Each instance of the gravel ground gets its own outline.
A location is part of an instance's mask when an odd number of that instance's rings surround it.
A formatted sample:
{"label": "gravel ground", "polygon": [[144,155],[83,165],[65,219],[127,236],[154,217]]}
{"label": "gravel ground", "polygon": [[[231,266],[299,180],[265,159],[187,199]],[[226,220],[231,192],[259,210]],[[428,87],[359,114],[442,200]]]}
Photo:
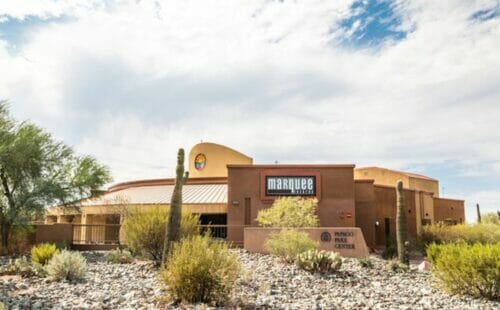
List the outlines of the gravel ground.
{"label": "gravel ground", "polygon": [[80,283],[52,282],[47,279],[33,277],[29,278],[23,278],[4,275],[3,284],[0,279],[0,298],[13,309],[155,309],[159,307],[158,298],[165,294],[157,280],[157,270],[150,262],[136,262],[132,264],[113,264],[105,262],[104,253],[88,252],[83,254],[87,259],[88,270],[85,281]]}
{"label": "gravel ground", "polygon": [[273,257],[266,255],[252,254],[241,252],[240,256],[247,270],[236,289],[235,295],[240,297],[249,304],[261,307],[296,309],[500,309],[500,303],[486,300],[462,296],[450,296],[437,289],[429,272],[417,270],[415,264],[408,273],[389,272],[385,270],[385,260],[372,256],[373,268],[367,268],[361,267],[356,259],[345,258],[339,273],[327,275],[311,274],[303,271],[292,265],[285,265],[280,263]]}
{"label": "gravel ground", "polygon": [[[432,282],[432,278],[428,272],[417,271],[415,267],[409,272],[405,273],[386,272],[384,260],[373,257],[374,268],[362,268],[355,259],[345,259],[340,272],[328,275],[310,274],[300,270],[292,265],[284,265],[269,255],[252,254],[238,250],[244,269],[233,294],[231,307],[271,309],[277,308],[292,309],[500,309],[500,303],[462,296],[451,296],[441,292]],[[166,304],[161,301],[164,291],[157,278],[157,269],[147,262],[140,262],[122,265],[106,263],[102,253],[84,253],[88,261],[88,273],[85,281],[80,283],[51,282],[45,279],[33,278],[22,279],[16,276],[8,276],[0,277],[0,298],[10,309],[145,309],[176,308],[171,304]],[[205,305],[182,305],[178,307],[203,309],[209,307]]]}

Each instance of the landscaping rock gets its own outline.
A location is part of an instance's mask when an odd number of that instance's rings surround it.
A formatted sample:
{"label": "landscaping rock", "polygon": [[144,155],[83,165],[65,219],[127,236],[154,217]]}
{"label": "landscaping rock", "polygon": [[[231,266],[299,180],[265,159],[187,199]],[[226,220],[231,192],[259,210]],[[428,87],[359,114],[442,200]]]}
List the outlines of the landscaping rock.
{"label": "landscaping rock", "polygon": [[424,260],[423,262],[418,265],[418,270],[421,271],[430,271],[431,265],[429,262]]}
{"label": "landscaping rock", "polygon": [[[373,268],[361,267],[357,259],[345,258],[340,271],[332,274],[312,274],[299,269],[294,265],[283,264],[272,256],[247,252],[243,250],[236,250],[242,262],[243,270],[235,286],[229,307],[249,309],[261,308],[284,309],[500,309],[500,303],[466,296],[454,296],[444,293],[434,285],[431,274],[424,269],[420,271],[415,264],[408,273],[387,272],[385,268],[385,261],[373,256]],[[132,264],[112,264],[106,262],[102,252],[84,252],[88,262],[88,271],[85,281],[76,283],[56,282],[40,278],[0,277],[0,300],[11,309],[173,309],[178,307],[186,309],[214,309],[213,305],[191,305],[170,303],[162,298],[165,294],[164,288],[158,278],[158,268],[147,262],[138,261]]]}

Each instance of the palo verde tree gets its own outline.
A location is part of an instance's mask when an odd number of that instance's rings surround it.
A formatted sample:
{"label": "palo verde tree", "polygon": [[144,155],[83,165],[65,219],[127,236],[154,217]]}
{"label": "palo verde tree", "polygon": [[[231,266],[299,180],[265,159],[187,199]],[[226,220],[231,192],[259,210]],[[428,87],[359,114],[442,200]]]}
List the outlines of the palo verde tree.
{"label": "palo verde tree", "polygon": [[179,241],[180,235],[182,212],[182,188],[188,179],[189,173],[185,172],[184,163],[184,149],[181,148],[178,150],[176,172],[176,180],[170,203],[170,211],[168,214],[165,240],[163,253],[162,264],[164,265],[167,259],[167,257],[171,249],[173,242]]}
{"label": "palo verde tree", "polygon": [[6,101],[0,101],[0,228],[2,251],[7,252],[9,237],[15,228],[26,225],[43,213],[46,206],[53,205],[69,206],[80,199],[88,197],[96,190],[106,183],[111,181],[110,173],[106,167],[99,164],[94,158],[87,156],[80,157],[75,155],[71,148],[60,142],[54,140],[51,135],[30,122],[17,122],[9,114]]}
{"label": "palo verde tree", "polygon": [[275,200],[271,208],[266,209],[259,211],[256,221],[263,227],[280,227],[289,228],[312,227],[319,227],[319,221],[316,213],[318,202],[316,198],[286,197],[282,197]]}

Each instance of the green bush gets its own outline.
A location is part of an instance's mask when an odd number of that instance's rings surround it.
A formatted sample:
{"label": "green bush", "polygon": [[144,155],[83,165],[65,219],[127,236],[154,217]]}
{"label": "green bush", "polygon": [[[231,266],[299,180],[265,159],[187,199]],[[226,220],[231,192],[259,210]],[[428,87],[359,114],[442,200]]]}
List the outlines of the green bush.
{"label": "green bush", "polygon": [[85,258],[79,253],[65,250],[63,250],[60,252],[55,254],[52,258],[48,263],[46,267],[47,272],[49,277],[56,281],[65,280],[72,281],[84,279],[87,267]]}
{"label": "green bush", "polygon": [[290,229],[282,229],[279,233],[275,233],[271,235],[268,239],[265,244],[265,248],[273,255],[280,257],[284,261],[288,263],[294,262],[298,254],[311,250],[315,249],[318,244],[310,238],[307,233],[294,230]]}
{"label": "green bush", "polygon": [[[136,210],[127,215],[121,229],[122,239],[127,246],[134,254],[147,257],[158,264],[161,262],[163,251],[167,220],[168,210],[162,207],[153,207],[145,211]],[[199,221],[199,217],[190,213],[183,212],[181,223],[181,238],[199,234],[200,230]]]}
{"label": "green bush", "polygon": [[106,259],[108,262],[120,264],[126,264],[131,263],[133,262],[133,258],[132,254],[129,250],[123,249],[117,249],[109,251],[106,255]]}
{"label": "green bush", "polygon": [[275,200],[271,208],[262,210],[258,213],[257,220],[260,225],[266,227],[287,227],[291,228],[306,227],[317,227],[319,224],[318,218],[316,214],[316,210],[318,202],[317,199],[306,199],[298,197],[284,197]]}
{"label": "green bush", "polygon": [[398,259],[392,259],[388,261],[387,260],[386,267],[385,265],[387,271],[396,272],[401,273],[409,271],[409,266],[400,262]]}
{"label": "green bush", "polygon": [[358,259],[358,262],[361,267],[368,268],[373,268],[374,266],[373,260],[368,256],[367,257],[361,258]]}
{"label": "green bush", "polygon": [[168,258],[166,266],[161,272],[161,277],[166,285],[166,289],[170,296],[174,300],[194,303],[203,302],[215,302],[219,304],[223,303],[227,300],[240,271],[240,263],[238,257],[235,253],[230,251],[226,243],[214,241],[207,235],[196,235],[182,240],[178,243],[174,244],[172,251]]}
{"label": "green bush", "polygon": [[36,275],[36,273],[29,262],[25,256],[13,260],[11,259],[7,264],[0,267],[0,275],[19,275],[23,277],[29,277],[35,275]]}
{"label": "green bush", "polygon": [[421,236],[421,243],[424,251],[429,244],[434,243],[440,244],[447,243],[451,243],[463,241],[469,244],[480,243],[485,244],[496,243],[500,242],[500,225],[490,224],[480,224],[470,225],[466,224],[452,225],[434,224],[436,225],[430,225],[424,226]]}
{"label": "green bush", "polygon": [[58,252],[57,248],[55,244],[45,243],[41,243],[43,244],[36,245],[32,248],[31,253],[31,258],[32,262],[44,265],[52,258],[54,254]]}
{"label": "green bush", "polygon": [[427,255],[433,264],[432,271],[440,281],[443,287],[452,293],[471,295],[477,297],[485,297],[492,300],[500,300],[500,243],[492,244],[478,244],[471,245],[464,243],[450,244],[441,245],[431,244],[427,250]]}
{"label": "green bush", "polygon": [[334,252],[313,250],[308,250],[310,251],[303,252],[297,255],[296,259],[296,263],[298,267],[302,269],[310,272],[314,272],[327,273],[334,272],[339,270],[342,264],[342,260],[339,254]]}

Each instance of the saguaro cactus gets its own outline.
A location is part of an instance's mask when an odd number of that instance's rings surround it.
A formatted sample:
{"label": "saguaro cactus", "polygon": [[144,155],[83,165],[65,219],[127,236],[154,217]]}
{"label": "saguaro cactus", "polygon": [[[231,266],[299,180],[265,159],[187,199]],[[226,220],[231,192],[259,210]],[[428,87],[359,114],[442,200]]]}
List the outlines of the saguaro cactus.
{"label": "saguaro cactus", "polygon": [[188,172],[185,172],[184,165],[184,149],[180,148],[178,152],[177,158],[176,175],[176,179],[174,188],[171,199],[170,206],[170,211],[168,212],[166,232],[162,261],[163,264],[165,264],[167,257],[172,246],[172,243],[178,241],[180,238],[180,231],[182,212],[182,187],[186,182],[188,178]]}
{"label": "saguaro cactus", "polygon": [[477,202],[476,206],[477,214],[477,219],[478,223],[481,223],[481,217],[480,206]]}
{"label": "saguaro cactus", "polygon": [[405,209],[403,185],[403,181],[398,181],[396,189],[397,195],[397,204],[396,227],[397,248],[398,254],[398,260],[402,263],[409,265],[408,248],[409,243],[408,240],[408,228]]}

